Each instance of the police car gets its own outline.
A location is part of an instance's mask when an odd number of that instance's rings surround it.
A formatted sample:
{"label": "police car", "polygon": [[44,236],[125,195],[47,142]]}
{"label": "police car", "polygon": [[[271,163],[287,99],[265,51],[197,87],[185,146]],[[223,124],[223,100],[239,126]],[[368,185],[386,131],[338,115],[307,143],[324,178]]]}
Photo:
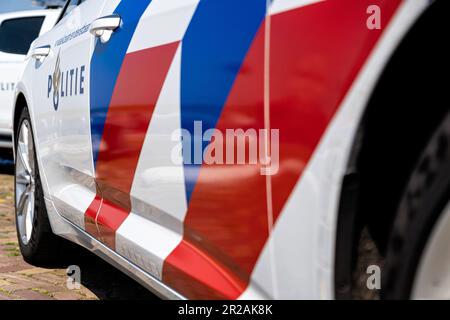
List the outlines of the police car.
{"label": "police car", "polygon": [[33,40],[53,27],[59,15],[59,9],[53,9],[49,10],[43,10],[16,12],[4,14],[0,14],[0,149],[12,149],[12,120],[11,118],[15,86],[20,70],[23,61]]}
{"label": "police car", "polygon": [[69,0],[56,26],[33,43],[16,90],[14,107],[16,216],[20,248],[26,261],[39,265],[58,259],[63,237],[91,250],[162,297],[178,299],[324,299],[353,297],[352,281],[358,261],[366,261],[366,250],[359,250],[362,231],[372,238],[380,255],[372,265],[363,265],[369,288],[380,289],[381,298],[450,298],[450,256],[447,251],[450,232],[449,171],[450,114],[445,78],[449,72],[445,0],[272,0]]}

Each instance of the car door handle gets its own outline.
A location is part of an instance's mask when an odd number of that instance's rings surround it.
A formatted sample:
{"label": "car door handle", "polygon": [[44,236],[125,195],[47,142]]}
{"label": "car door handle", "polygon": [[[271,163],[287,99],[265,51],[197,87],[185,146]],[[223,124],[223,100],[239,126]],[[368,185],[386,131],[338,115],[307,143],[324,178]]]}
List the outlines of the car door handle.
{"label": "car door handle", "polygon": [[106,16],[99,18],[91,23],[89,30],[91,34],[100,39],[103,43],[108,42],[113,32],[117,30],[120,26],[122,21],[120,15],[112,15]]}
{"label": "car door handle", "polygon": [[45,58],[50,54],[51,48],[49,45],[44,45],[46,46],[41,46],[33,49],[31,56],[35,59],[37,60],[41,60]]}

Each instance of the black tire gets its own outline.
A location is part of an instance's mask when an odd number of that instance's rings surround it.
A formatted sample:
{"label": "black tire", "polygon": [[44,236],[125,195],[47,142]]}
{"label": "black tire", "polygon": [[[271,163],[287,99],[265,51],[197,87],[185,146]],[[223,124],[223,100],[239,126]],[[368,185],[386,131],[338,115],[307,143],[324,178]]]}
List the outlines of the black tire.
{"label": "black tire", "polygon": [[[19,231],[17,219],[17,203],[15,203],[16,215],[16,228],[20,250],[25,261],[33,265],[45,266],[60,262],[63,239],[53,234],[48,217],[39,172],[35,148],[33,148],[35,165],[35,212],[33,222],[33,227],[30,239],[27,244],[24,244],[19,235]],[[32,134],[33,132],[30,116],[27,108],[23,108],[18,124],[14,139],[16,151],[18,143],[20,129],[24,120],[28,120]],[[17,167],[15,164],[14,171],[14,176],[16,181],[16,173]],[[33,137],[33,144],[35,145]],[[16,182],[14,184],[16,189]]]}
{"label": "black tire", "polygon": [[417,269],[422,255],[423,250],[437,220],[450,199],[450,111],[449,111],[429,142],[411,176],[404,193],[398,209],[390,237],[382,278],[382,298],[387,299],[409,299],[411,294]]}

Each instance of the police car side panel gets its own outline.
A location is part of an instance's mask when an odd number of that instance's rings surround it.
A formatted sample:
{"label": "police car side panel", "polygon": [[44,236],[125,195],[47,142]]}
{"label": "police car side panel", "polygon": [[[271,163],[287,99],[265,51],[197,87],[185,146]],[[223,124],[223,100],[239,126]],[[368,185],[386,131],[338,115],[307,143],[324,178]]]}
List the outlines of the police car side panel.
{"label": "police car side panel", "polygon": [[[92,68],[108,60],[108,52],[115,43],[122,50],[118,57],[124,60],[112,78],[117,77],[116,83],[98,97],[109,102],[107,110],[94,110],[93,121],[100,128],[93,128],[94,160],[102,201],[96,220],[100,238],[111,248],[121,251],[136,263],[158,276],[167,284],[189,298],[236,298],[247,288],[252,271],[271,230],[324,131],[382,31],[371,32],[366,26],[366,16],[360,15],[370,3],[349,2],[344,6],[336,1],[300,3],[304,8],[292,6],[285,10],[276,10],[266,20],[266,7],[259,2],[248,2],[237,11],[232,3],[203,1],[198,4],[180,44],[163,40],[161,45],[133,52],[131,45],[124,56],[124,41],[132,41],[141,32],[136,20],[146,21],[146,12],[152,20],[159,12],[153,10],[157,0],[130,11],[123,0],[115,10],[128,24],[124,26],[124,34],[106,44],[101,56],[93,55]],[[183,223],[182,238],[177,242],[176,228],[176,223],[167,218],[163,206],[152,198],[168,191],[142,188],[146,197],[137,198],[132,189],[141,177],[136,174],[136,164],[143,166],[137,173],[145,172],[148,162],[139,161],[146,154],[169,154],[169,150],[152,150],[156,139],[150,134],[148,150],[141,148],[152,121],[160,121],[154,112],[159,101],[164,101],[163,80],[168,80],[170,62],[176,62],[179,45],[181,58],[180,91],[180,122],[183,129],[195,132],[195,122],[200,122],[204,129],[268,129],[267,115],[274,127],[279,128],[284,135],[280,143],[281,171],[271,177],[262,176],[257,165],[230,166],[192,163],[184,158],[183,175],[174,178],[184,183],[185,199],[180,188],[177,198]],[[300,21],[297,29],[311,29],[310,21],[321,21],[329,29],[330,41],[324,45],[320,40],[321,28],[309,38],[301,39],[312,52],[311,58],[298,42],[292,40],[298,35],[287,32]],[[324,81],[307,95],[299,93],[301,87],[315,84],[314,78],[299,79],[298,56],[303,56],[305,72],[319,55],[319,61],[337,69],[330,74],[326,67],[308,70]],[[388,21],[400,2],[377,1]],[[266,101],[264,75],[269,71],[275,86],[270,87],[271,100]],[[265,69],[267,34],[272,35],[270,70]],[[139,74],[144,83],[151,83],[146,90],[135,84],[137,88],[129,87],[130,79],[137,78]],[[107,105],[101,101],[91,101],[91,109],[102,109]],[[95,77],[111,73],[112,67],[91,75]],[[155,71],[150,76],[138,72],[146,69]],[[90,80],[92,84],[103,83],[96,91],[105,90],[104,83]],[[268,264],[266,275],[277,274]],[[91,205],[94,212],[98,205],[97,199]],[[271,26],[271,33],[266,33],[267,21]],[[101,142],[94,140],[98,129]],[[265,102],[270,104],[273,114],[267,110]],[[96,151],[96,143],[106,149]],[[170,175],[167,169],[162,176],[167,179]],[[341,47],[337,56],[333,46]],[[160,239],[156,248],[149,245]],[[148,250],[157,254],[140,254]],[[136,28],[134,35],[127,28]],[[270,256],[270,260],[276,260],[276,254]],[[291,108],[282,112],[274,109]],[[261,284],[254,280],[255,289]],[[187,210],[183,216],[184,200]],[[149,179],[156,176],[154,169]],[[233,19],[234,25],[229,25],[229,19]],[[354,47],[348,44],[355,39]],[[152,32],[145,29],[146,36]]]}
{"label": "police car side panel", "polygon": [[[352,20],[352,14],[366,3],[360,4],[345,12],[332,10],[338,1],[274,1],[270,9],[263,8],[262,19],[257,9],[259,4],[251,2],[251,14],[238,3],[228,12],[225,2],[216,7],[206,0],[202,2],[154,1],[145,9],[127,48],[107,104],[93,105],[93,74],[89,73],[89,88],[92,172],[80,162],[71,165],[75,171],[87,168],[86,177],[99,176],[98,192],[71,177],[66,177],[63,168],[59,168],[69,188],[76,184],[89,191],[89,196],[84,197],[84,220],[86,231],[129,260],[188,298],[267,298],[332,297],[332,276],[334,232],[339,186],[356,125],[370,92],[362,90],[373,86],[380,71],[398,41],[424,7],[426,2],[403,1],[397,14],[394,5],[381,0],[376,2],[388,12],[393,19],[385,37],[369,59],[369,55],[381,34],[371,34],[364,27],[365,20]],[[290,133],[280,140],[281,158],[279,175],[263,178],[250,166],[244,166],[238,174],[229,174],[239,168],[201,165],[179,167],[169,161],[167,155],[170,129],[188,126],[200,118],[209,127],[225,128],[268,127],[264,118],[269,108],[270,117],[283,133],[285,129]],[[301,73],[292,73],[296,68],[295,60],[286,60],[286,68],[277,71],[277,49],[300,43],[278,34],[290,17],[304,13],[299,28],[310,28],[307,22],[327,21],[347,17],[355,28],[363,28],[356,38],[360,41],[348,57],[336,56],[344,61],[346,79],[328,77],[327,69],[318,62],[333,63],[333,49],[323,45],[320,39],[304,39],[314,54],[302,57],[309,62]],[[303,74],[310,75],[306,85],[318,77],[336,90],[335,94],[320,102],[318,115],[308,113],[309,102],[316,102],[314,87],[307,90],[312,101],[295,101],[280,106],[293,106],[292,113],[309,119],[315,130],[295,131],[298,116],[282,121],[286,113],[272,109],[283,99],[283,88],[270,87],[271,99],[267,92],[267,41],[271,33],[271,40],[270,82],[280,81],[275,75],[286,76],[284,84],[294,98]],[[214,82],[201,66],[211,56],[195,50],[212,50],[200,41],[221,34],[220,21],[211,21],[230,11],[241,29],[245,29],[251,40],[239,45],[228,38],[233,47],[227,67],[218,75],[229,82]],[[41,109],[39,119],[32,113],[34,123],[40,122],[36,135],[44,144],[38,150],[41,166],[52,159],[44,154],[46,150],[63,160],[48,140],[56,144],[63,135],[51,137],[52,132],[44,122],[47,110]],[[176,11],[185,19],[177,18],[181,31],[172,36],[162,27],[161,38],[149,32],[148,25],[163,26],[164,21],[174,16]],[[97,235],[86,227],[90,208],[96,213]],[[106,175],[111,169],[126,170],[126,181]],[[147,81],[143,87],[129,87],[130,79],[141,78]],[[117,165],[128,153],[135,169]],[[35,104],[38,99],[25,90],[31,109],[44,108]],[[157,86],[146,92],[151,98],[141,107],[142,91],[149,88],[149,84]],[[210,107],[207,115],[192,102],[206,101]],[[143,146],[123,145],[128,139],[138,136]],[[253,17],[244,21],[234,14],[240,8]],[[108,203],[104,212],[95,207],[95,197]],[[90,72],[102,58],[94,52],[90,62]],[[28,81],[33,70],[27,70],[23,81],[24,87],[36,86]],[[203,79],[207,79],[215,95],[208,97]],[[125,108],[147,120],[127,118]],[[156,71],[150,78],[136,64]],[[105,13],[111,13],[119,7],[117,0],[112,8],[105,6]],[[39,102],[50,102],[45,81],[45,95]],[[267,186],[278,184],[283,187],[270,192]],[[307,59],[318,56],[324,57],[315,62]],[[220,67],[224,59],[209,67]],[[81,209],[70,209],[81,217]],[[295,145],[305,146],[300,154]],[[237,57],[233,55],[240,50],[244,53]],[[140,23],[148,27],[139,31]],[[211,35],[203,29],[210,26]],[[137,93],[132,98],[126,91]],[[268,25],[272,28],[274,33],[267,32]],[[69,130],[69,137],[77,136]],[[343,30],[336,27],[335,34]]]}

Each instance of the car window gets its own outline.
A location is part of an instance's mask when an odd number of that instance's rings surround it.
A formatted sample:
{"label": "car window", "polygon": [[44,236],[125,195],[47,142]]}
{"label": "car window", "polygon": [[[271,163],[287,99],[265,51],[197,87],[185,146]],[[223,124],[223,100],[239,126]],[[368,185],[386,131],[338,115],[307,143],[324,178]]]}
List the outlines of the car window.
{"label": "car window", "polygon": [[64,7],[63,11],[61,15],[58,20],[59,21],[63,19],[66,16],[75,8],[85,0],[68,0]]}
{"label": "car window", "polygon": [[40,16],[38,17],[32,17],[11,19],[3,21],[0,27],[0,51],[7,53],[26,55],[31,44],[39,35],[45,17]]}

